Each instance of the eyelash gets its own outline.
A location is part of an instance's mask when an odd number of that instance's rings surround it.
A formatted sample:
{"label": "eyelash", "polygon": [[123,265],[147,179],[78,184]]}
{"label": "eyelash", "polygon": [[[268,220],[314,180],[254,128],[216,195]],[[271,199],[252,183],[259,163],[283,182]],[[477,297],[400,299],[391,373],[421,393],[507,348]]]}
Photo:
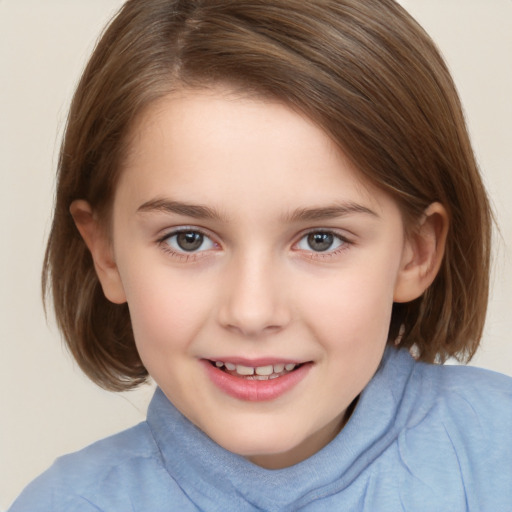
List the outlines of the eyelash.
{"label": "eyelash", "polygon": [[188,252],[184,250],[180,251],[174,249],[169,245],[168,240],[181,234],[188,233],[201,235],[205,240],[209,240],[215,247],[219,245],[211,238],[213,237],[201,229],[196,227],[181,227],[167,233],[156,241],[163,251],[173,257],[178,259],[183,262],[194,260],[194,261],[204,256],[204,254],[209,250],[193,251]]}
{"label": "eyelash", "polygon": [[[319,259],[323,260],[334,257],[348,249],[354,243],[346,237],[339,234],[332,230],[324,229],[314,229],[302,234],[298,240],[293,244],[292,249],[303,254],[310,259]],[[157,240],[158,244],[164,252],[181,261],[186,262],[199,259],[205,256],[210,249],[206,249],[198,251],[177,250],[172,248],[168,242],[172,238],[184,233],[196,234],[200,235],[204,238],[203,242],[208,239],[213,246],[219,246],[208,233],[201,229],[196,227],[182,227],[169,232]],[[312,249],[295,249],[299,244],[309,236],[318,234],[325,235],[331,235],[334,239],[339,241],[340,245],[334,249],[327,249],[324,251],[315,251]]]}
{"label": "eyelash", "polygon": [[323,260],[335,257],[341,253],[349,249],[353,242],[345,236],[340,234],[335,231],[327,229],[313,229],[304,233],[294,245],[294,247],[297,247],[299,243],[311,235],[315,235],[320,234],[331,235],[340,242],[340,245],[334,249],[328,249],[324,251],[317,251],[298,248],[294,250],[304,253],[307,258],[318,260],[318,259]]}

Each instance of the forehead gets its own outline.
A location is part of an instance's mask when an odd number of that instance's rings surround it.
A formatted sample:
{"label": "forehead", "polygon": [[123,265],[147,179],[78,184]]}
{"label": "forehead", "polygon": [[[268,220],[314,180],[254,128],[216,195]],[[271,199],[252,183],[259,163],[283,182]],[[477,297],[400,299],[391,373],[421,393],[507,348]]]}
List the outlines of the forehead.
{"label": "forehead", "polygon": [[134,201],[140,203],[163,194],[177,195],[188,201],[208,203],[216,198],[222,202],[226,197],[233,206],[251,207],[253,212],[289,202],[321,203],[337,201],[351,201],[356,197],[378,208],[378,199],[382,193],[365,180],[359,171],[321,128],[311,120],[277,100],[244,96],[229,89],[216,88],[200,90],[180,90],[153,103],[140,117],[132,128],[129,139],[129,151],[123,167],[118,189],[127,188]]}

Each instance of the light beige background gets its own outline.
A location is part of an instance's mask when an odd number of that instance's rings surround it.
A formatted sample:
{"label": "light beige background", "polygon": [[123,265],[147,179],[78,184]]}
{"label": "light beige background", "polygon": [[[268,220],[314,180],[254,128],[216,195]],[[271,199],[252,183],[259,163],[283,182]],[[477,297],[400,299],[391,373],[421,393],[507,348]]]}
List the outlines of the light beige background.
{"label": "light beige background", "polygon": [[[148,387],[135,392],[116,395],[102,391],[86,380],[69,358],[52,323],[47,324],[41,306],[39,282],[45,239],[49,229],[58,143],[65,121],[66,112],[75,83],[103,25],[121,4],[122,0],[0,0],[0,357],[3,379],[0,391],[0,508],[5,508],[29,481],[42,471],[60,454],[78,449],[95,440],[142,420],[152,389]],[[512,375],[512,127],[512,0],[403,0],[404,4],[432,35],[445,55],[460,90],[476,152],[497,213],[502,239],[495,254],[495,276],[486,332],[481,350],[472,363]]]}

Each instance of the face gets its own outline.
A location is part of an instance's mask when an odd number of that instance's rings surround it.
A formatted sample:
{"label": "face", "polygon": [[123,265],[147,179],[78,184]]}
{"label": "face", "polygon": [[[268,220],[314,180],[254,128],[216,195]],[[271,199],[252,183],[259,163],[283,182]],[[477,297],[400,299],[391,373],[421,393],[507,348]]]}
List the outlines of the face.
{"label": "face", "polygon": [[376,372],[386,344],[392,305],[408,250],[400,211],[392,199],[363,180],[345,156],[315,124],[279,102],[243,98],[220,89],[176,93],[153,105],[135,127],[131,141],[131,150],[118,185],[113,205],[112,254],[119,285],[104,284],[106,295],[128,303],[137,347],[146,368],[169,399],[183,414],[220,445],[267,468],[289,466],[307,458],[327,444],[342,428],[349,407]]}

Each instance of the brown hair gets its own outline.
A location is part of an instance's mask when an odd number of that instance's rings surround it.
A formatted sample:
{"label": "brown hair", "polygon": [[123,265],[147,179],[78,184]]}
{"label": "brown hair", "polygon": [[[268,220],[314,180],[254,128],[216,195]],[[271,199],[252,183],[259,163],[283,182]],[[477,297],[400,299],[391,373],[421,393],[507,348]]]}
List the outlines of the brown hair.
{"label": "brown hair", "polygon": [[148,375],[136,351],[127,305],[112,304],[104,297],[89,254],[68,210],[73,199],[86,199],[106,223],[127,142],[127,132],[147,105],[178,87],[203,87],[217,83],[228,83],[243,91],[280,99],[317,122],[338,144],[370,181],[393,196],[410,226],[434,200],[442,203],[449,211],[450,225],[445,256],[438,276],[424,295],[411,303],[395,304],[388,342],[393,343],[403,324],[399,347],[415,347],[420,360],[441,362],[451,355],[467,361],[475,352],[483,329],[488,295],[491,212],[474,158],[457,93],[449,73],[433,42],[413,19],[392,0],[128,0],[107,29],[84,71],[71,107],[59,162],[55,213],[44,264],[43,289],[52,293],[57,320],[68,346],[84,372],[99,385],[114,390],[128,389],[144,381]]}

